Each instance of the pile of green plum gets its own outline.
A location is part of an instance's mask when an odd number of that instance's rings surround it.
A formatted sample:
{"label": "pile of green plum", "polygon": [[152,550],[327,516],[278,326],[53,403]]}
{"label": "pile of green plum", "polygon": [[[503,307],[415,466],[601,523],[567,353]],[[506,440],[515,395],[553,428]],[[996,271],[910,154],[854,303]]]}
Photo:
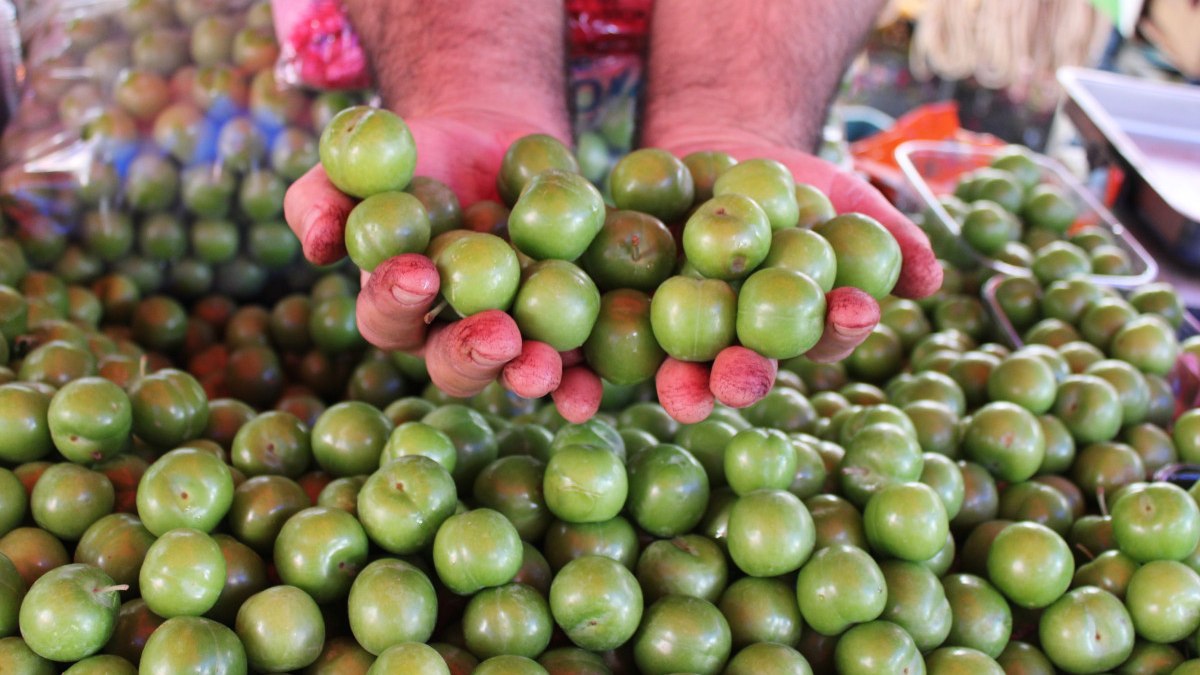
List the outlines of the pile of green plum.
{"label": "pile of green plum", "polygon": [[311,94],[276,83],[274,69],[278,52],[269,3],[145,0],[111,12],[49,13],[46,34],[31,37],[30,52],[36,54],[21,105],[5,136],[4,213],[30,262],[73,282],[88,283],[112,270],[134,277],[145,294],[162,291],[191,301],[211,292],[252,300],[271,288],[307,288],[315,276],[299,254],[300,247],[282,219],[282,198],[288,186],[317,162],[317,134],[336,112],[361,100],[358,95],[342,93]]}
{"label": "pile of green plum", "polygon": [[[600,191],[582,175],[571,151],[553,137],[532,134],[515,141],[505,154],[496,183],[501,202],[480,202],[463,213],[445,185],[427,178],[413,178],[417,150],[404,120],[385,110],[355,106],[339,113],[323,131],[318,147],[322,165],[332,185],[358,201],[346,221],[345,242],[350,259],[367,273],[398,264],[436,266],[436,292],[429,293],[412,323],[462,319],[514,323],[521,339],[547,345],[556,353],[579,355],[594,379],[625,387],[652,380],[668,360],[714,365],[714,380],[724,352],[739,347],[765,361],[800,357],[822,339],[830,290],[854,290],[877,300],[889,295],[901,273],[902,248],[882,224],[862,214],[835,214],[828,198],[811,186],[796,183],[786,166],[768,159],[737,161],[722,152],[699,152],[680,159],[661,149],[639,149],[618,160],[607,180],[614,208],[607,208]],[[463,386],[432,371],[435,384],[456,395],[469,395],[486,384],[475,379]],[[394,342],[395,349],[420,347],[420,329],[415,342]],[[680,415],[664,400],[667,409],[681,421],[698,421]],[[580,422],[596,410],[592,409],[568,418]],[[713,386],[718,401],[737,406]],[[495,327],[473,329],[472,339]]]}
{"label": "pile of green plum", "polygon": [[[1026,346],[1006,347],[979,298],[982,272],[945,266],[943,290],[921,301],[882,297],[880,325],[843,363],[783,357],[771,391],[742,410],[717,403],[706,420],[682,424],[656,401],[653,383],[605,383],[598,414],[572,424],[548,401],[521,398],[494,380],[470,397],[453,398],[433,385],[420,357],[368,347],[355,322],[357,283],[335,271],[268,306],[211,294],[193,300],[145,291],[128,275],[111,271],[86,284],[31,267],[16,239],[0,237],[0,662],[19,673],[156,673],[217,672],[569,674],[590,673],[1200,673],[1200,491],[1154,478],[1179,462],[1200,462],[1200,411],[1178,409],[1172,389],[1176,356],[1200,357],[1200,338],[1177,339],[1184,309],[1173,289],[1158,283],[1124,297],[1086,280],[1002,279],[995,292],[1005,320],[1021,328]],[[417,180],[380,194],[433,223],[449,201],[444,185]],[[454,213],[468,227],[447,246],[514,227],[521,197],[508,214],[491,204]],[[586,249],[577,264],[549,258],[528,266],[518,297],[532,276],[569,265],[600,289],[603,265],[590,267]],[[566,172],[529,179],[528,196],[542,180],[577,184]],[[635,224],[654,217],[627,211]]]}
{"label": "pile of green plum", "polygon": [[1029,270],[1043,283],[1079,275],[1126,276],[1134,273],[1133,263],[1127,251],[1116,243],[1110,231],[1098,225],[1081,222],[1081,207],[1077,197],[1046,177],[1045,172],[1028,149],[1012,146],[996,154],[988,167],[966,172],[960,177],[953,193],[941,199],[941,205],[959,225],[962,241],[981,256]]}

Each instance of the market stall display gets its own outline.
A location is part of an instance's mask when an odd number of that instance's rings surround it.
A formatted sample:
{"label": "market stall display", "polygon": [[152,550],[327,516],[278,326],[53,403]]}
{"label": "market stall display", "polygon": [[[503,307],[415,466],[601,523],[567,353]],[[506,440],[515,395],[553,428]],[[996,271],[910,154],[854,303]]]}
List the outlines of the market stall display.
{"label": "market stall display", "polygon": [[[0,672],[89,674],[217,672],[575,674],[1200,672],[1200,482],[1200,326],[1132,235],[1056,164],[1025,149],[942,128],[954,142],[902,144],[896,152],[927,212],[923,222],[939,246],[942,286],[926,298],[897,297],[903,239],[869,217],[836,211],[826,196],[768,160],[605,147],[606,164],[553,138],[524,136],[509,149],[496,183],[500,201],[463,205],[444,184],[415,174],[415,146],[401,117],[362,103],[366,95],[276,87],[272,18],[265,3],[212,5],[194,0],[131,0],[102,15],[65,13],[25,35],[44,67],[29,78],[17,124],[6,133],[0,249]],[[283,188],[318,161],[353,206],[341,241],[349,263],[318,269],[298,259],[299,243],[280,221]],[[877,302],[880,322],[845,360],[811,358],[837,287]],[[407,331],[378,331],[357,305],[359,269],[378,275],[390,271],[416,281]],[[904,122],[875,145],[874,160],[919,126]]]}

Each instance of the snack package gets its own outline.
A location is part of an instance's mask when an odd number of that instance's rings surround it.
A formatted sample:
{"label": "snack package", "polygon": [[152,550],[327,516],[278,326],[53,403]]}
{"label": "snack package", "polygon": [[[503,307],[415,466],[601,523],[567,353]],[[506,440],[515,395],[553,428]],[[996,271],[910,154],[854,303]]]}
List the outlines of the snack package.
{"label": "snack package", "polygon": [[293,0],[274,3],[275,31],[281,50],[277,74],[281,82],[323,90],[349,90],[362,89],[372,85],[365,54],[339,0]]}
{"label": "snack package", "polygon": [[269,2],[262,0],[40,0],[20,9],[25,75],[16,112],[0,141],[0,210],[31,266],[52,269],[75,283],[87,283],[110,271],[126,273],[147,294],[166,291],[186,300],[218,291],[239,299],[304,285],[312,275],[282,217],[281,203],[288,185],[316,163],[318,130],[341,108],[359,102],[359,97],[340,92],[316,95],[278,83],[275,68],[279,52]]}
{"label": "snack package", "polygon": [[631,150],[634,141],[640,97],[645,75],[644,60],[651,0],[567,0],[569,35],[569,84],[578,157],[583,174],[596,183],[602,183],[616,157]]}
{"label": "snack package", "polygon": [[19,95],[19,75],[23,70],[21,46],[15,5],[9,0],[0,0],[0,131],[4,128],[15,110]]}

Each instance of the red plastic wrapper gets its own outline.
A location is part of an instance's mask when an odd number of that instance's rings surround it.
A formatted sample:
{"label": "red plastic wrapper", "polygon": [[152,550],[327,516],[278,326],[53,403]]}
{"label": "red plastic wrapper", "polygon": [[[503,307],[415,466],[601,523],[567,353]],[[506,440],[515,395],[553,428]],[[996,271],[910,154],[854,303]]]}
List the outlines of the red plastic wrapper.
{"label": "red plastic wrapper", "polygon": [[276,32],[281,48],[278,73],[281,82],[325,90],[356,90],[372,86],[365,54],[339,0],[312,0],[305,2],[273,2]]}
{"label": "red plastic wrapper", "polygon": [[572,57],[614,53],[639,54],[644,52],[652,0],[567,0],[568,24]]}

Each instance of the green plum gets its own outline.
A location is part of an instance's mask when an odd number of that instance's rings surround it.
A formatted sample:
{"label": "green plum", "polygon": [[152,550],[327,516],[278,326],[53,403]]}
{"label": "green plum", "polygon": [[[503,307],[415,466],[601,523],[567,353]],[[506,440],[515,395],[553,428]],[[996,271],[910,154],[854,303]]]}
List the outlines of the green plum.
{"label": "green plum", "polygon": [[485,588],[500,586],[509,583],[521,567],[522,557],[521,541],[515,528],[503,515],[490,509],[476,509],[447,518],[438,529],[433,542],[433,558],[438,577],[451,591],[461,595],[468,595]]}
{"label": "green plum", "polygon": [[113,634],[120,602],[119,587],[113,584],[113,580],[97,568],[87,564],[73,564],[60,567],[47,573],[31,585],[21,604],[19,619],[21,634],[29,648],[39,656],[56,661],[76,661],[99,651]]}
{"label": "green plum", "polygon": [[226,565],[220,546],[205,533],[194,529],[180,528],[163,533],[149,548],[139,573],[139,587],[143,597],[152,612],[166,618],[177,616],[198,616],[210,610],[217,601],[226,580]]}
{"label": "green plum", "polygon": [[765,259],[771,247],[771,225],[767,215],[759,205],[748,197],[732,193],[715,197],[699,206],[688,219],[683,229],[682,244],[686,258],[702,276],[713,279],[732,280],[744,278],[754,271]]}
{"label": "green plum", "polygon": [[368,537],[380,547],[392,553],[403,554],[415,553],[428,548],[442,523],[455,512],[456,500],[455,485],[450,473],[442,466],[433,460],[421,455],[408,455],[392,461],[370,475],[358,493],[357,514]]}
{"label": "green plum", "polygon": [[358,106],[343,109],[333,118],[321,133],[318,149],[321,163],[331,183],[346,194],[362,199],[381,192],[403,190],[412,178],[416,162],[416,148],[411,133],[403,120],[387,110]]}
{"label": "green plum", "polygon": [[874,219],[862,214],[842,214],[812,229],[830,242],[837,260],[834,286],[853,286],[861,289],[878,300],[888,294],[895,285],[899,277],[902,259],[899,245],[889,231]]}
{"label": "green plum", "polygon": [[217,622],[199,617],[174,617],[163,623],[152,633],[146,642],[139,666],[139,673],[147,675],[201,675],[209,673],[243,674],[249,671],[245,649],[233,630]]}
{"label": "green plum", "polygon": [[1043,612],[1039,620],[1039,639],[1045,654],[1056,667],[1073,672],[1100,672],[1116,667],[1127,659],[1134,646],[1134,629],[1131,617],[1119,600],[1110,593],[1094,587],[1083,587],[1068,592]]}
{"label": "green plum", "polygon": [[689,672],[699,675],[715,675],[720,672],[730,654],[731,648],[730,627],[718,609],[706,600],[684,596],[667,596],[647,607],[641,625],[633,638],[633,654],[639,671],[648,675],[667,675],[671,673]]}
{"label": "green plum", "polygon": [[603,199],[598,190],[580,174],[551,169],[532,177],[520,194],[509,216],[508,229],[512,243],[523,253],[537,260],[551,258],[571,261],[577,259],[587,250],[605,223],[605,211]]}
{"label": "green plum", "polygon": [[356,639],[368,652],[378,655],[394,645],[406,642],[426,642],[433,633],[438,603],[433,585],[421,570],[401,560],[385,558],[373,562],[365,567],[351,586],[348,602],[350,627]]}
{"label": "green plum", "polygon": [[359,522],[351,515],[343,511],[327,507],[316,506],[302,510],[287,520],[280,532],[274,547],[274,562],[280,579],[286,584],[296,586],[307,592],[319,603],[344,598],[348,593],[355,577],[366,562],[369,544],[367,536]]}
{"label": "green plum", "polygon": [[887,590],[885,579],[879,565],[862,549],[844,544],[835,544],[816,551],[808,562],[800,570],[796,584],[797,601],[806,624],[814,630],[825,635],[836,635],[857,623],[873,621],[881,616],[886,606]]}
{"label": "green plum", "polygon": [[655,293],[650,303],[650,321],[654,336],[663,351],[677,359],[685,361],[707,361],[712,359],[723,349],[733,343],[735,337],[738,298],[728,283],[717,279],[694,279],[676,275],[665,281]]}
{"label": "green plum", "polygon": [[752,274],[743,283],[737,296],[736,327],[738,342],[768,358],[787,359],[801,355],[815,345],[824,331],[826,304],[824,291],[814,280],[803,273],[779,268],[765,268]]}
{"label": "green plum", "polygon": [[591,333],[600,311],[601,296],[594,282],[580,268],[569,262],[558,260],[544,260],[530,267],[515,296],[512,313],[524,339],[546,342],[557,351],[563,352],[582,346]]}

